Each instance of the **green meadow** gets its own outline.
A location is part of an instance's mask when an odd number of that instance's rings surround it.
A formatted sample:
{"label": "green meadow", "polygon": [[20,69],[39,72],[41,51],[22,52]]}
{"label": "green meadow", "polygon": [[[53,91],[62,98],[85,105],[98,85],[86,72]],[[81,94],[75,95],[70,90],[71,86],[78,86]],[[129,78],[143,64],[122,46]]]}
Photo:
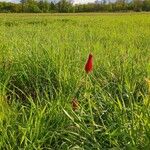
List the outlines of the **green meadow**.
{"label": "green meadow", "polygon": [[[4,14],[0,14],[0,149],[3,150],[111,150],[141,150],[150,150],[150,13],[104,14],[88,14],[84,13],[82,14]],[[93,54],[93,71],[87,74],[84,69],[89,53]],[[72,104],[73,98],[78,101],[77,109],[73,110]]]}

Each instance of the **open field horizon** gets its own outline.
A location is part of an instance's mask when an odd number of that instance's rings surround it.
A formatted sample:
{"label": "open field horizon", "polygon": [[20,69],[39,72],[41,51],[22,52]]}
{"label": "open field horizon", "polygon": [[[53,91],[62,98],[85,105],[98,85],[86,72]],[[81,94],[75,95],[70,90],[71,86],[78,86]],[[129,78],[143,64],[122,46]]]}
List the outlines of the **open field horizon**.
{"label": "open field horizon", "polygon": [[[119,13],[121,14],[113,13],[88,13],[86,14],[13,14],[0,14],[0,149],[4,149],[45,150],[49,149],[54,150],[76,150],[124,149],[135,150],[139,149],[150,150],[150,13]],[[88,74],[85,70],[85,65],[90,53],[93,57],[93,66]]]}
{"label": "open field horizon", "polygon": [[99,15],[97,16],[102,15],[139,15],[146,14],[150,14],[150,12],[145,12],[147,11],[137,12],[131,11],[127,12],[89,12],[73,13],[0,13],[0,16],[5,16],[3,15],[10,16],[12,15],[13,16],[15,15],[19,17],[19,16],[23,16],[23,15],[28,16],[32,15],[30,16],[77,16],[75,15],[79,16],[82,15],[80,16],[84,15],[82,16],[88,16],[88,15],[90,16],[95,15],[93,16],[97,15],[95,16]]}

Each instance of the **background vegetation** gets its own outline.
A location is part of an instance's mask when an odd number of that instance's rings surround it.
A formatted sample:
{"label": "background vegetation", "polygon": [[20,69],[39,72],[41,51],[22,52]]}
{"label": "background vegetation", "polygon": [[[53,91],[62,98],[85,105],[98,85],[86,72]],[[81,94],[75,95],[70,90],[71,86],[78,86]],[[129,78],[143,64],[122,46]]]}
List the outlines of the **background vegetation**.
{"label": "background vegetation", "polygon": [[[23,14],[18,15],[8,14],[4,14],[0,16],[0,149],[22,149],[26,150],[39,149],[84,149],[88,150],[95,149],[150,149],[150,64],[150,19],[149,14],[85,14],[70,16],[45,15]],[[88,76],[83,69],[90,51],[93,55],[94,59],[94,69]],[[79,106],[77,110],[73,112],[71,102],[75,98],[79,101]]]}
{"label": "background vegetation", "polygon": [[0,12],[7,12],[22,13],[20,12],[29,13],[54,13],[58,12],[61,13],[65,13],[92,12],[118,12],[137,11],[150,11],[150,0],[117,0],[114,2],[103,0],[101,2],[97,0],[95,3],[73,5],[73,4],[66,0],[61,0],[57,2],[49,2],[45,0],[35,1],[37,0],[21,0],[21,3],[15,4],[16,3],[12,3],[0,2]]}

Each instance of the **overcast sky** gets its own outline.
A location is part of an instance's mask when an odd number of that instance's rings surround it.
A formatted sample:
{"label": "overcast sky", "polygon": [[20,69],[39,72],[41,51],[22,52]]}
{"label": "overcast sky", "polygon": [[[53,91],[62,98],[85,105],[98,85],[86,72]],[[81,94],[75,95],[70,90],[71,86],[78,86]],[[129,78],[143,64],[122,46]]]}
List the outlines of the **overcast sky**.
{"label": "overcast sky", "polygon": [[0,0],[1,3],[2,1],[9,2],[16,2],[17,3],[21,1],[19,0]]}

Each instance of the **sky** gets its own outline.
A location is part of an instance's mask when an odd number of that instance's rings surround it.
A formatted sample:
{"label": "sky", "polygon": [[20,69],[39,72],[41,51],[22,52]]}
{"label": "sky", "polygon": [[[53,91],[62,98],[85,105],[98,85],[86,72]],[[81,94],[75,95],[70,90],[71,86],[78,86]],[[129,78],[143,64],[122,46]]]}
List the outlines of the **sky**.
{"label": "sky", "polygon": [[96,1],[94,0],[71,0],[75,3],[73,4],[79,4],[80,2],[80,4],[93,3]]}
{"label": "sky", "polygon": [[0,0],[0,2],[12,2],[17,3],[21,1],[19,0]]}
{"label": "sky", "polygon": [[[81,3],[82,4],[95,2],[95,0],[71,0],[74,1],[75,4],[77,4]],[[12,2],[16,2],[17,3],[21,1],[19,0],[0,0],[1,3],[1,1]]]}

